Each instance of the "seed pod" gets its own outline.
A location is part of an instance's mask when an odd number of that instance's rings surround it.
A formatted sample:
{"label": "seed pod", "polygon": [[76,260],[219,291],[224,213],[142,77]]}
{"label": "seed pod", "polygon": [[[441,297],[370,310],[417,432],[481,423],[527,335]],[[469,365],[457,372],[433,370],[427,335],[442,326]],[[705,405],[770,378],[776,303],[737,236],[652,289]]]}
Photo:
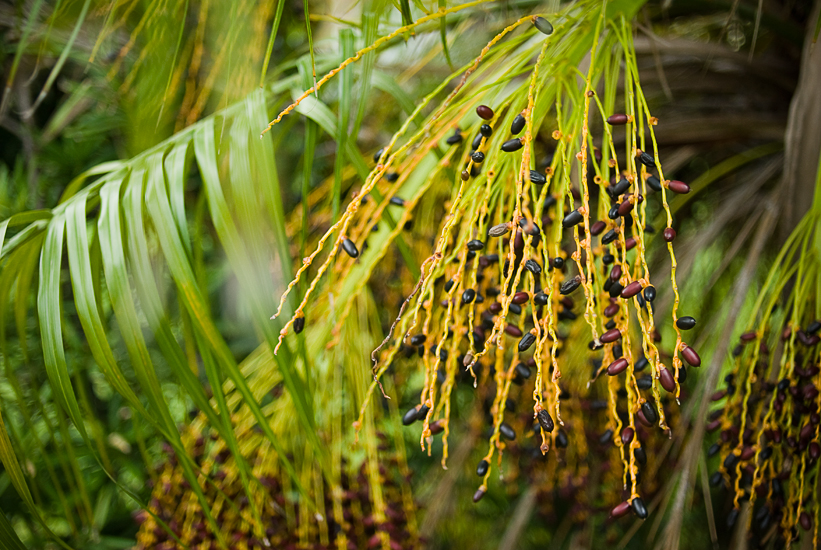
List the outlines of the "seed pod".
{"label": "seed pod", "polygon": [[499,427],[499,431],[502,436],[506,439],[513,442],[516,438],[516,433],[514,429],[510,425],[505,422],[502,422]]}
{"label": "seed pod", "polygon": [[653,302],[656,296],[656,289],[651,285],[646,287],[645,286],[644,292],[643,292],[645,300],[648,302]]}
{"label": "seed pod", "polygon": [[563,430],[559,429],[555,437],[555,444],[557,448],[567,448],[568,444],[568,440],[567,436]]}
{"label": "seed pod", "polygon": [[402,422],[404,426],[408,426],[414,423],[418,418],[419,411],[415,406],[406,412],[403,417]]}
{"label": "seed pod", "polygon": [[628,426],[623,429],[621,435],[621,440],[624,445],[628,445],[632,442],[634,435],[634,429]]}
{"label": "seed pod", "polygon": [[471,289],[467,289],[462,293],[461,300],[463,305],[471,303],[475,299],[476,295],[475,290]]}
{"label": "seed pod", "polygon": [[513,121],[511,125],[511,135],[518,135],[524,128],[526,124],[526,120],[524,116],[520,113],[515,116]]}
{"label": "seed pod", "polygon": [[695,327],[697,321],[693,317],[689,316],[685,316],[677,319],[676,324],[680,330],[689,330]]}
{"label": "seed pod", "polygon": [[662,188],[660,180],[656,176],[650,175],[646,180],[647,185],[654,191],[661,192]]}
{"label": "seed pod", "polygon": [[294,320],[293,325],[294,331],[297,335],[303,331],[305,324],[305,316],[301,315],[295,319]]}
{"label": "seed pod", "polygon": [[611,363],[607,368],[607,374],[610,376],[615,376],[625,371],[628,365],[628,361],[624,358],[620,358]]}
{"label": "seed pod", "polygon": [[566,281],[562,284],[560,288],[560,292],[563,296],[571,293],[577,289],[581,284],[581,277],[577,275],[577,276],[572,279]]}
{"label": "seed pod", "polygon": [[504,152],[513,152],[518,150],[522,148],[523,144],[522,140],[519,138],[514,138],[503,143],[500,149]]}
{"label": "seed pod", "polygon": [[646,453],[643,448],[644,447],[639,447],[635,449],[634,454],[636,458],[636,459],[641,465],[645,465],[647,461],[646,454]]}
{"label": "seed pod", "polygon": [[682,356],[687,363],[694,367],[699,367],[701,364],[701,360],[699,356],[695,350],[683,343],[681,351]]}
{"label": "seed pod", "polygon": [[605,222],[601,221],[597,221],[592,225],[590,229],[590,233],[594,236],[597,236],[603,232],[606,227],[606,226]]}
{"label": "seed pod", "polygon": [[523,363],[518,363],[515,368],[516,375],[524,379],[528,379],[531,375],[530,369]]}
{"label": "seed pod", "polygon": [[375,154],[374,152],[373,158],[374,162],[378,163],[384,152],[384,148],[380,148]]}
{"label": "seed pod", "polygon": [[663,237],[666,242],[673,242],[673,241],[676,237],[677,233],[676,232],[673,228],[669,227],[665,228],[662,234]]}
{"label": "seed pod", "polygon": [[471,158],[472,159],[474,163],[479,164],[483,162],[485,157],[484,153],[480,152],[476,152],[472,153]]}
{"label": "seed pod", "polygon": [[548,411],[545,409],[541,409],[537,414],[537,418],[540,426],[545,432],[550,433],[554,430],[554,422]]}
{"label": "seed pod", "polygon": [[565,216],[562,221],[562,228],[569,228],[574,226],[582,222],[584,218],[582,214],[578,210],[574,210]]}
{"label": "seed pod", "polygon": [[676,387],[675,380],[673,375],[668,368],[664,367],[660,369],[659,378],[661,384],[663,388],[667,391],[671,393],[675,392]]}
{"label": "seed pod", "polygon": [[490,125],[486,124],[482,124],[480,127],[480,133],[483,137],[487,138],[491,137],[492,133],[492,128]]}
{"label": "seed pod", "polygon": [[644,376],[636,380],[636,384],[638,388],[644,390],[652,388],[652,376]]}
{"label": "seed pod", "polygon": [[494,114],[493,110],[489,107],[485,105],[481,105],[476,108],[476,112],[479,117],[485,120],[490,120],[493,118]]}
{"label": "seed pod", "polygon": [[610,244],[611,242],[615,241],[618,235],[615,229],[611,229],[601,237],[601,244],[604,245]]}
{"label": "seed pod", "polygon": [[343,237],[341,244],[344,251],[352,258],[356,258],[359,256],[359,252],[354,243],[348,237]]}
{"label": "seed pod", "polygon": [[546,19],[537,15],[532,18],[533,25],[541,32],[546,35],[552,34],[554,30],[552,24]]}
{"label": "seed pod", "polygon": [[531,347],[536,340],[536,336],[529,332],[523,336],[518,345],[518,351],[521,353],[525,351]]}
{"label": "seed pod", "polygon": [[483,241],[476,239],[469,241],[466,245],[467,249],[470,251],[478,251],[483,249],[485,245]]}
{"label": "seed pod", "polygon": [[564,260],[560,257],[557,257],[552,260],[552,264],[554,268],[558,269],[562,269],[564,264]]}
{"label": "seed pod", "polygon": [[621,339],[622,335],[619,329],[613,329],[606,332],[599,338],[602,343],[611,343]]}
{"label": "seed pod", "polygon": [[505,333],[513,337],[521,337],[523,334],[521,330],[516,326],[511,324],[507,324],[505,328]]}
{"label": "seed pod", "polygon": [[489,468],[489,464],[487,460],[483,459],[479,462],[477,469],[477,475],[480,477],[484,477],[487,473]]}
{"label": "seed pod", "polygon": [[462,142],[463,141],[463,137],[459,130],[457,129],[454,134],[446,139],[446,143],[449,145],[454,145]]}
{"label": "seed pod", "polygon": [[492,237],[500,237],[506,235],[510,230],[510,226],[508,222],[502,223],[491,227],[488,231],[488,235]]}
{"label": "seed pod", "polygon": [[549,301],[549,297],[543,292],[539,292],[534,295],[533,301],[536,306],[542,306],[546,305]]}
{"label": "seed pod", "polygon": [[600,436],[599,440],[599,444],[603,445],[607,445],[608,444],[612,441],[613,435],[613,431],[612,429],[608,429]]}
{"label": "seed pod", "polygon": [[657,412],[649,402],[645,401],[641,406],[641,411],[644,415],[647,421],[654,425],[658,420],[658,416]]}
{"label": "seed pod", "polygon": [[473,501],[474,503],[478,503],[484,496],[487,490],[483,487],[481,487],[474,493],[473,497]]}
{"label": "seed pod", "polygon": [[530,170],[530,180],[532,184],[539,185],[544,185],[546,182],[546,176],[535,170]]}
{"label": "seed pod", "polygon": [[628,514],[631,510],[631,504],[628,502],[622,502],[615,507],[611,510],[610,515],[613,518],[620,518]]}
{"label": "seed pod", "polygon": [[641,163],[649,168],[655,168],[655,161],[653,156],[646,152],[643,151],[639,154],[638,159]]}
{"label": "seed pod", "polygon": [[627,299],[628,299],[636,295],[641,291],[642,287],[640,281],[633,281],[626,286],[621,292],[621,297]]}
{"label": "seed pod", "polygon": [[691,191],[689,185],[683,182],[676,180],[672,180],[667,182],[667,188],[675,193],[680,194],[687,194]]}

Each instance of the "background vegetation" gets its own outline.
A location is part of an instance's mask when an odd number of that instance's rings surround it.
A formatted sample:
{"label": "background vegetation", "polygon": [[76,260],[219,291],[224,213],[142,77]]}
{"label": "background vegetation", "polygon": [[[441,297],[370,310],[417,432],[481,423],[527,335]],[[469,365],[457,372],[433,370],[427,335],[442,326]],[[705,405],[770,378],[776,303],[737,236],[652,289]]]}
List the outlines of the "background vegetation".
{"label": "background vegetation", "polygon": [[[698,548],[784,543],[748,528],[752,507],[744,505],[742,520],[727,526],[733,494],[706,482],[725,457],[706,454],[715,437],[703,435],[713,395],[734,368],[730,351],[761,309],[756,302],[773,267],[792,265],[778,252],[796,228],[817,227],[821,117],[821,59],[814,43],[821,21],[818,2],[678,0],[562,3],[557,2],[331,2],[23,0],[0,5],[5,85],[0,112],[0,458],[0,548],[175,548],[174,536],[205,548],[303,547],[576,548],[596,546]],[[462,167],[436,132],[463,124],[467,141],[477,133],[476,104],[525,106],[530,72],[545,40],[528,18],[543,13],[556,27],[557,55],[544,75],[544,90],[564,60],[572,86],[583,83],[599,16],[626,29],[636,56],[625,58],[659,124],[654,130],[666,176],[691,183],[692,192],[671,202],[675,218],[677,273],[683,314],[696,316],[699,326],[687,337],[705,364],[688,379],[682,407],[672,414],[672,438],[654,434],[658,463],[643,476],[651,519],[608,520],[608,510],[623,497],[595,454],[540,459],[534,437],[520,431],[478,505],[471,502],[488,429],[485,413],[494,394],[477,391],[466,373],[453,390],[447,470],[441,466],[442,444],[420,451],[420,424],[402,427],[402,413],[418,403],[425,374],[408,359],[385,363],[384,399],[372,385],[371,358],[432,251]],[[399,188],[381,185],[372,190],[378,224],[359,260],[333,262],[306,309],[306,330],[273,354],[280,333],[327,256],[324,252],[296,286],[281,318],[270,320],[295,272],[368,181],[375,153],[406,127],[410,135],[432,129],[400,165]],[[794,256],[807,277],[786,286],[808,306],[798,323],[819,318],[818,247],[806,246]],[[563,352],[570,393],[581,393],[590,375],[587,333],[578,332]],[[436,126],[437,110],[490,40],[518,20],[524,21],[490,52]],[[332,68],[388,36],[308,97],[260,140],[268,123]],[[533,131],[533,164],[541,170],[553,160],[552,121]],[[600,96],[621,106],[626,90],[601,69],[594,84]],[[646,254],[659,281],[670,277],[666,248],[658,245]],[[596,440],[606,425],[593,420],[570,433]],[[807,497],[815,521],[795,545],[817,542],[817,506]],[[669,317],[674,295],[661,287],[656,309]],[[523,391],[513,412],[525,426],[531,405]],[[646,218],[655,228],[665,227],[662,209]],[[661,342],[676,341],[674,328],[661,326]],[[812,496],[818,476],[808,472],[806,493]],[[387,206],[396,191],[411,204]],[[578,115],[568,84],[569,117]]]}

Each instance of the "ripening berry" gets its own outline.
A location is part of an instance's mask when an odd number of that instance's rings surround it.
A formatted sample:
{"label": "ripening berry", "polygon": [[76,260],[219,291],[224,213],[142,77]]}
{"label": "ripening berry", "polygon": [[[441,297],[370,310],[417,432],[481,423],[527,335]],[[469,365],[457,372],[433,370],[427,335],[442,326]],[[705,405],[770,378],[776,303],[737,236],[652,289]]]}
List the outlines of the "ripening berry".
{"label": "ripening berry", "polygon": [[546,177],[542,174],[535,170],[530,170],[530,180],[532,184],[539,185],[544,185],[546,182]]}
{"label": "ripening berry", "polygon": [[356,258],[359,256],[359,252],[354,243],[348,237],[343,237],[341,245],[344,251],[352,258]]}
{"label": "ripening berry", "polygon": [[489,107],[485,105],[481,105],[476,108],[476,112],[479,117],[485,120],[490,120],[493,118],[494,114],[493,110]]}
{"label": "ripening berry", "polygon": [[453,135],[449,137],[445,140],[448,145],[454,145],[462,142],[463,141],[463,137],[461,133],[458,129],[456,129]]}
{"label": "ripening berry", "polygon": [[607,118],[606,122],[611,125],[625,125],[628,121],[628,116],[624,114],[614,114]]}
{"label": "ripening berry", "polygon": [[560,288],[560,292],[563,296],[571,293],[577,289],[581,284],[581,277],[577,275],[577,276],[563,283]]}
{"label": "ripening berry", "polygon": [[533,25],[541,32],[546,35],[552,34],[554,30],[552,24],[546,19],[537,15],[532,18]]}
{"label": "ripening berry", "polygon": [[524,129],[526,122],[525,117],[520,113],[515,116],[513,121],[511,125],[511,135],[517,135]]}
{"label": "ripening berry", "polygon": [[519,138],[514,138],[503,143],[500,149],[504,152],[513,152],[518,150],[522,148],[523,144],[522,140]]}
{"label": "ripening berry", "polygon": [[672,180],[667,182],[667,188],[672,191],[678,194],[686,194],[690,192],[690,187],[686,183],[676,180]]}
{"label": "ripening berry", "polygon": [[640,497],[632,499],[631,506],[634,513],[641,519],[646,519],[648,515],[645,505],[643,501]]}
{"label": "ripening berry", "polygon": [[653,156],[646,152],[643,151],[639,154],[638,159],[641,163],[649,168],[655,168],[655,161]]}
{"label": "ripening berry", "polygon": [[539,424],[544,431],[548,433],[552,432],[554,428],[554,423],[552,418],[546,409],[542,409],[537,413],[537,417]]}
{"label": "ripening berry", "polygon": [[476,239],[469,241],[466,245],[466,246],[469,251],[478,251],[483,249],[484,247],[484,242],[480,240]]}
{"label": "ripening berry", "polygon": [[676,324],[680,330],[689,330],[695,327],[697,321],[693,317],[689,316],[685,316],[677,319]]}
{"label": "ripening berry", "polygon": [[574,226],[582,222],[584,218],[582,214],[578,210],[574,210],[569,213],[563,218],[562,223],[562,228],[569,228]]}
{"label": "ripening berry", "polygon": [[699,356],[695,350],[683,343],[681,351],[682,355],[686,362],[692,366],[697,367],[701,365],[701,360]]}

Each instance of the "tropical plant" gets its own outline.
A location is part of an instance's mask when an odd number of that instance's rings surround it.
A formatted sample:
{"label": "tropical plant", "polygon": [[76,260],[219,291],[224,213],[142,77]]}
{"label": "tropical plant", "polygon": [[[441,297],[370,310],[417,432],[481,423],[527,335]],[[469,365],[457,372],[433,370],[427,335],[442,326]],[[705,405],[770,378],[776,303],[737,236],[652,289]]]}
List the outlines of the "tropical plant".
{"label": "tropical plant", "polygon": [[0,462],[0,548],[319,548],[560,547],[607,541],[630,547],[700,548],[742,541],[777,547],[818,541],[819,384],[821,160],[821,76],[815,44],[821,3],[572,2],[361,3],[359,22],[333,4],[285,9],[285,2],[34,2],[5,9],[8,78],[0,113],[8,139],[0,232]]}

